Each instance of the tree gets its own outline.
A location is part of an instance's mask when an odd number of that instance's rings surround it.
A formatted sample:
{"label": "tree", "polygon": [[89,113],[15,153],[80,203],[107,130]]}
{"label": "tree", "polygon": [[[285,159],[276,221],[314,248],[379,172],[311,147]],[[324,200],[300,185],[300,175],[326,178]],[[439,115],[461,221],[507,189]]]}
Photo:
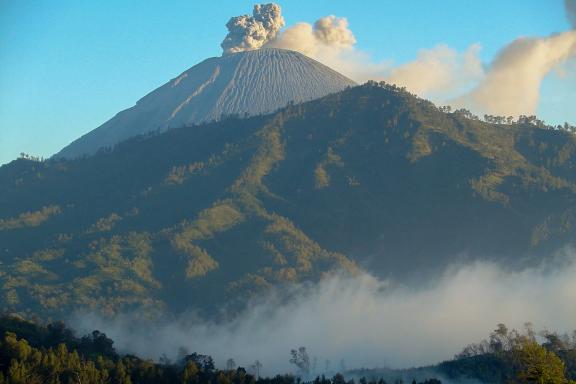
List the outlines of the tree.
{"label": "tree", "polygon": [[518,352],[518,359],[520,363],[520,370],[518,374],[518,378],[521,383],[552,384],[564,384],[569,383],[564,374],[565,368],[564,363],[557,355],[541,346],[536,342],[531,342],[526,343]]}
{"label": "tree", "polygon": [[252,366],[251,367],[254,372],[254,376],[255,374],[257,381],[260,377],[260,373],[262,366],[262,365],[259,360],[256,360]]}
{"label": "tree", "polygon": [[204,355],[196,353],[191,354],[184,357],[184,363],[191,362],[195,363],[198,368],[203,370],[209,373],[213,372],[215,368],[214,363],[212,357],[208,355]]}
{"label": "tree", "polygon": [[470,111],[466,109],[462,108],[455,111],[454,110],[454,114],[456,114],[465,118],[473,120],[478,120],[478,116],[475,115]]}
{"label": "tree", "polygon": [[115,350],[113,346],[113,341],[106,336],[107,335],[96,330],[89,335],[82,337],[79,348],[86,353],[90,354],[105,355],[103,356],[113,357],[117,356]]}
{"label": "tree", "polygon": [[346,382],[344,377],[341,373],[337,373],[333,378],[332,380],[333,384],[346,384]]}
{"label": "tree", "polygon": [[340,362],[340,368],[341,372],[343,372],[347,371],[346,365],[344,359],[341,359]]}
{"label": "tree", "polygon": [[125,365],[123,364],[122,360],[119,360],[116,364],[115,369],[114,367],[113,381],[114,383],[123,384],[131,384],[131,381],[130,376],[126,369]]}
{"label": "tree", "polygon": [[187,361],[182,375],[182,382],[185,384],[189,384],[196,383],[198,380],[198,375],[199,371],[198,367],[195,362],[191,361]]}
{"label": "tree", "polygon": [[290,363],[297,366],[302,376],[308,376],[310,372],[310,359],[305,347],[301,347],[297,350],[291,350],[291,356]]}
{"label": "tree", "polygon": [[234,370],[236,367],[237,366],[235,360],[231,358],[229,358],[226,363],[226,369],[229,370]]}
{"label": "tree", "polygon": [[554,332],[544,331],[540,334],[546,341],[541,345],[549,351],[551,351],[557,354],[561,353],[563,351],[570,349],[570,339],[568,335],[559,335]]}
{"label": "tree", "polygon": [[501,352],[507,350],[508,344],[508,328],[503,324],[501,323],[497,325],[497,329],[492,332],[490,336],[490,348],[492,352]]}

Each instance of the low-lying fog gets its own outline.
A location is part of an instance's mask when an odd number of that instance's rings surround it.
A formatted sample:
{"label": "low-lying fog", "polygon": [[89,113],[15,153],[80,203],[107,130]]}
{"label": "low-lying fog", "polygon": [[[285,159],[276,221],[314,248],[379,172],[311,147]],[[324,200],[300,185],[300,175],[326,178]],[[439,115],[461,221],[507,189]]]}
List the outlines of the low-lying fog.
{"label": "low-lying fog", "polygon": [[217,365],[224,368],[227,358],[233,358],[238,365],[248,367],[258,359],[263,365],[261,372],[266,375],[296,371],[289,361],[290,349],[305,346],[311,358],[316,360],[315,373],[340,370],[342,359],[347,368],[386,366],[396,368],[426,365],[449,359],[466,345],[483,339],[501,322],[520,330],[525,322],[532,322],[537,331],[544,328],[560,332],[576,330],[576,259],[574,251],[566,251],[560,261],[521,271],[508,271],[495,264],[481,262],[448,268],[439,279],[416,286],[407,286],[397,282],[383,281],[367,274],[354,278],[332,277],[314,286],[300,287],[296,301],[282,304],[271,294],[256,301],[241,316],[224,324],[204,322],[190,315],[162,324],[144,324],[133,321],[133,316],[127,314],[110,321],[91,315],[80,316],[71,324],[82,333],[98,328],[114,340],[118,349],[145,357],[158,358],[164,354],[170,358],[175,358],[181,346],[189,351],[212,355]]}

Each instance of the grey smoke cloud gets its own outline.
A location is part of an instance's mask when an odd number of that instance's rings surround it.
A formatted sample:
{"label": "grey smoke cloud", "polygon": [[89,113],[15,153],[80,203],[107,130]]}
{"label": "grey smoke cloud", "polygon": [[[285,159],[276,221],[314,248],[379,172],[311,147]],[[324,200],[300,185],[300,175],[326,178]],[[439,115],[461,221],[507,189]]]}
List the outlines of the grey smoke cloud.
{"label": "grey smoke cloud", "polygon": [[281,14],[281,7],[277,4],[270,3],[268,4],[258,4],[254,6],[253,12],[253,16],[244,15],[231,18],[226,25],[229,32],[221,44],[223,50],[223,54],[227,54],[258,49],[262,47],[265,43],[274,38],[280,29],[284,26],[285,22]]}
{"label": "grey smoke cloud", "polygon": [[429,364],[450,358],[468,344],[484,338],[500,322],[519,329],[529,320],[536,328],[567,332],[575,329],[576,307],[576,259],[570,250],[564,259],[555,263],[517,271],[507,270],[495,264],[480,262],[448,268],[441,277],[416,286],[384,281],[367,274],[355,278],[331,277],[318,284],[294,288],[298,298],[289,302],[282,301],[272,294],[258,299],[240,316],[224,323],[205,322],[191,315],[161,324],[139,324],[129,315],[107,321],[95,316],[84,316],[77,319],[76,326],[83,331],[99,329],[115,339],[120,348],[156,359],[163,353],[173,357],[179,347],[212,355],[220,366],[224,366],[226,359],[233,358],[241,366],[249,366],[257,359],[262,362],[264,374],[293,371],[288,361],[290,348],[306,346],[311,356],[318,359],[317,373],[322,373],[327,359],[335,369],[343,358],[347,367],[408,367]]}

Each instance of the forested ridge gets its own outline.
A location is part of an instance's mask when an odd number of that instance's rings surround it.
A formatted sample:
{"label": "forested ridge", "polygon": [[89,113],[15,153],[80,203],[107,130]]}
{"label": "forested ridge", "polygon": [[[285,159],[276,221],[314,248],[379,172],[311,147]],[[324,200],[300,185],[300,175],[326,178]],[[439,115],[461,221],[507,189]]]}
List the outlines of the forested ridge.
{"label": "forested ridge", "polygon": [[220,121],[132,139],[92,156],[71,160],[51,159],[42,162],[26,156],[0,168],[0,303],[5,310],[49,319],[77,310],[111,316],[136,309],[150,317],[193,309],[213,316],[226,306],[233,309],[275,287],[287,287],[339,273],[354,275],[365,269],[376,276],[404,278],[414,274],[440,270],[457,258],[492,260],[513,267],[538,263],[574,241],[576,233],[576,138],[565,129],[552,129],[529,117],[516,122],[491,116],[486,123],[466,112],[439,108],[396,87],[372,82],[307,103],[291,106],[271,114],[244,119],[232,117]]}

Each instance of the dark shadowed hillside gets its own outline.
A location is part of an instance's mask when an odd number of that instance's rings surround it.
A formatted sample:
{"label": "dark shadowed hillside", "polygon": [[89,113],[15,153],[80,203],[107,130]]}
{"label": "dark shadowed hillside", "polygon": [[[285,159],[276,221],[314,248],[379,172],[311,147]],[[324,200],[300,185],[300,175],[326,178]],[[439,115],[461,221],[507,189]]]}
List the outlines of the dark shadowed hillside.
{"label": "dark shadowed hillside", "polygon": [[383,87],[370,83],[269,115],[241,120],[233,118],[211,124],[171,130],[163,134],[124,142],[114,149],[81,159],[40,162],[21,159],[0,168],[1,306],[12,310],[60,317],[71,309],[95,310],[106,315],[144,306],[148,315],[166,309],[176,312],[195,307],[211,312],[226,303],[239,303],[276,285],[319,280],[323,275],[342,270],[353,274],[362,268],[380,276],[404,277],[441,269],[450,262],[462,258],[495,259],[514,266],[542,259],[576,238],[576,139],[570,133],[539,128],[530,124],[490,124],[467,118],[460,113],[445,114],[429,103],[390,86]]}

